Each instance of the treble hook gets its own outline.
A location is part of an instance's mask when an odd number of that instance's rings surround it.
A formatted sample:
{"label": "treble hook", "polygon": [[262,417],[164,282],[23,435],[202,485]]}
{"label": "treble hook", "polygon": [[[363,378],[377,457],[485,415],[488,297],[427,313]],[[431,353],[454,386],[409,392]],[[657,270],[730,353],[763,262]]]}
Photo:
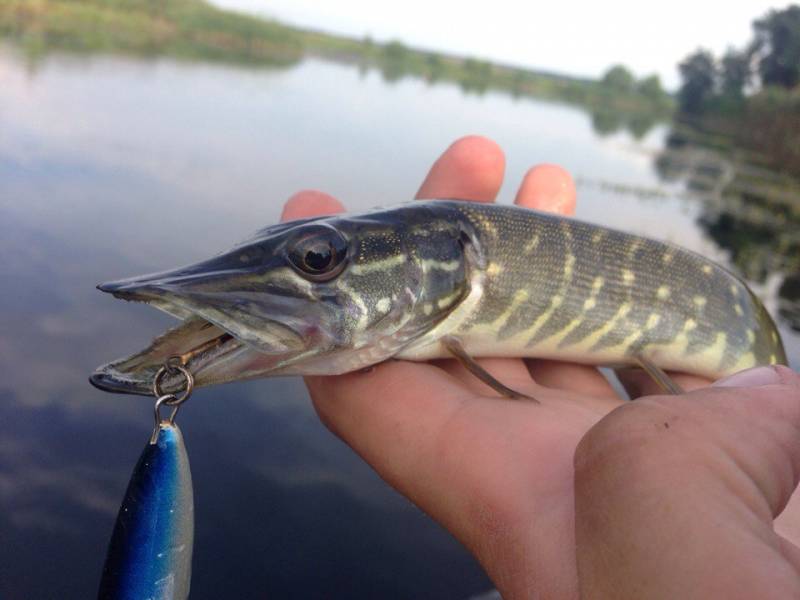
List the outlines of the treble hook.
{"label": "treble hook", "polygon": [[[150,439],[150,444],[156,444],[160,427],[165,420],[169,425],[173,425],[178,411],[181,405],[189,399],[194,387],[194,379],[192,375],[184,366],[180,365],[171,364],[169,359],[157,372],[154,378],[153,385],[153,393],[157,398],[154,408],[154,417],[155,423],[153,432]],[[161,387],[162,380],[168,374],[173,374],[177,371],[185,377],[185,390],[178,397],[173,393],[164,393]],[[164,420],[160,414],[160,409],[163,404],[174,408],[168,419]]]}

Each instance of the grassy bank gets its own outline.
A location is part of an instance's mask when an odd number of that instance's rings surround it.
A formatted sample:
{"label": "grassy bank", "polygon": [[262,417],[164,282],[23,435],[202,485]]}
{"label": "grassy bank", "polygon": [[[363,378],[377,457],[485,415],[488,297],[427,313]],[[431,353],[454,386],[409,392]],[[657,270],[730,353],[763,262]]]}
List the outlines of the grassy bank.
{"label": "grassy bank", "polygon": [[409,48],[399,42],[377,43],[368,38],[354,39],[317,32],[300,30],[262,19],[216,8],[202,0],[0,0],[0,35],[22,44],[32,59],[53,49],[82,52],[108,52],[144,55],[167,55],[181,58],[223,61],[259,65],[289,65],[306,55],[358,64],[361,68],[377,68],[386,80],[392,81],[407,77],[418,77],[432,83],[443,81],[455,83],[467,93],[479,94],[492,90],[574,104],[590,110],[600,133],[626,127],[637,135],[655,121],[667,119],[673,110],[671,100],[666,94],[654,99],[635,90],[619,91],[599,82],[499,65],[473,58],[463,58]]}
{"label": "grassy bank", "polygon": [[706,130],[716,132],[730,138],[736,145],[757,153],[766,164],[796,177],[800,177],[800,87],[790,90],[770,86],[736,104],[722,107],[718,110],[709,110],[694,120],[698,126]]}
{"label": "grassy bank", "polygon": [[184,58],[264,64],[290,64],[302,58],[303,46],[299,33],[276,23],[216,9],[201,0],[0,0],[0,34],[23,44],[28,53],[34,56],[55,49],[82,52],[109,52],[145,55],[168,55]]}
{"label": "grassy bank", "polygon": [[655,98],[637,90],[624,91],[605,85],[599,81],[519,68],[469,57],[459,57],[411,48],[397,41],[379,45],[369,38],[360,40],[344,38],[316,32],[305,32],[303,36],[308,51],[324,58],[336,58],[380,70],[386,80],[393,81],[406,77],[417,77],[433,83],[444,81],[457,84],[467,93],[480,94],[490,90],[502,91],[517,97],[527,96],[574,104],[611,116],[613,120],[636,120],[637,116],[655,120],[668,119],[675,108],[671,96],[662,94]]}

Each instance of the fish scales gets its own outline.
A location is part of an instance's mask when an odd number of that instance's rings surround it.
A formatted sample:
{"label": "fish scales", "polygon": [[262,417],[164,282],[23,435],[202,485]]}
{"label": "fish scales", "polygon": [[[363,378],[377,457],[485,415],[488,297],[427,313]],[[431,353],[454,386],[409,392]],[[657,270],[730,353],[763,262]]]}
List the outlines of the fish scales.
{"label": "fish scales", "polygon": [[[659,367],[716,378],[755,365],[787,362],[777,329],[761,302],[737,276],[706,258],[678,246],[560,216],[507,205],[437,200],[419,201],[357,215],[333,215],[267,227],[226,254],[172,271],[105,284],[99,288],[123,299],[147,302],[185,320],[142,351],[98,368],[90,381],[105,390],[146,394],[155,371],[174,353],[183,357],[198,386],[275,375],[332,375],[360,369],[390,358],[424,360],[451,356],[446,341],[456,338],[470,357],[513,356],[551,358],[601,365],[636,364],[641,357]],[[182,382],[166,378],[163,389],[170,391]]]}
{"label": "fish scales", "polygon": [[[630,363],[639,355],[655,360],[662,368],[686,371],[714,377],[759,364],[786,363],[782,347],[774,338],[775,326],[763,306],[742,281],[727,270],[700,255],[670,243],[658,241],[554,215],[507,206],[455,202],[449,207],[474,227],[486,258],[484,292],[471,317],[450,333],[459,337],[470,355],[535,356],[598,364]],[[446,350],[434,347],[416,347],[400,356],[410,358],[446,356]]]}

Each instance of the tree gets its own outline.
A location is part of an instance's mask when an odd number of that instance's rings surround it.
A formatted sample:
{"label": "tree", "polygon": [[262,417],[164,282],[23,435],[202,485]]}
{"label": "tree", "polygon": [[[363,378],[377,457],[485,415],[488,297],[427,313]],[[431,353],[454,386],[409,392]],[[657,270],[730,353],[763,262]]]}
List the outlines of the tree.
{"label": "tree", "polygon": [[744,90],[750,79],[750,58],[747,53],[741,52],[731,48],[726,53],[722,59],[721,64],[721,92],[727,97],[733,99],[739,99],[743,97]]}
{"label": "tree", "polygon": [[690,55],[679,64],[679,69],[682,80],[682,84],[678,93],[680,111],[692,114],[697,114],[701,113],[709,101],[714,95],[717,77],[715,61],[710,52],[700,49]]}
{"label": "tree", "polygon": [[665,95],[660,79],[658,75],[653,74],[641,80],[638,84],[638,89],[641,94],[654,101],[659,101],[663,99]]}
{"label": "tree", "polygon": [[492,74],[492,64],[487,61],[483,61],[472,58],[467,58],[462,64],[462,74],[460,78],[460,85],[463,90],[468,92],[473,91],[480,94],[486,91],[491,80]]}
{"label": "tree", "polygon": [[791,88],[800,83],[800,6],[794,5],[782,10],[772,10],[764,17],[754,22],[755,39],[753,44],[759,63],[759,71],[763,85],[775,85]]}
{"label": "tree", "polygon": [[431,52],[425,56],[425,61],[428,73],[428,81],[433,82],[440,78],[444,71],[444,65],[440,57],[437,53]]}
{"label": "tree", "polygon": [[384,46],[384,53],[387,60],[393,61],[399,63],[405,62],[408,56],[409,52],[405,45],[399,41],[395,40],[388,43]]}
{"label": "tree", "polygon": [[602,84],[614,90],[630,92],[634,90],[635,86],[635,79],[632,73],[624,65],[614,65],[604,75],[602,79]]}
{"label": "tree", "polygon": [[399,41],[394,41],[387,43],[383,48],[383,56],[379,63],[380,70],[385,81],[390,82],[394,82],[400,79],[408,73],[408,61],[410,53],[407,47]]}

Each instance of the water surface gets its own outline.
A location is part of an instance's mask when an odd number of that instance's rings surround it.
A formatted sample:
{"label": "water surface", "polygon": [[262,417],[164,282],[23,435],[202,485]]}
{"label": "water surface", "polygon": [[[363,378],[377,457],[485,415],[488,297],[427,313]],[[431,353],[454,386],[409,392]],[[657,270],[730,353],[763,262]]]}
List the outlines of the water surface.
{"label": "water surface", "polygon": [[[580,185],[579,217],[680,243],[738,269],[752,264],[751,283],[775,315],[790,256],[770,247],[790,226],[784,221],[756,227],[746,211],[730,216],[720,194],[691,184],[698,178],[662,166],[669,129],[658,125],[637,138],[626,132],[598,133],[596,118],[576,108],[493,93],[465,95],[457,86],[410,79],[388,82],[378,72],[312,59],[282,71],[172,61],[52,55],[33,68],[8,47],[0,50],[0,392],[0,596],[6,600],[93,597],[113,521],[131,469],[150,432],[150,404],[140,398],[108,395],[91,388],[85,378],[98,364],[140,348],[173,321],[150,308],[117,301],[93,289],[98,282],[158,270],[208,257],[277,219],[285,199],[300,188],[323,188],[357,210],[411,199],[431,162],[456,138],[473,132],[493,137],[506,151],[509,167],[500,200],[509,203],[526,168],[538,162],[556,162],[571,170]],[[192,462],[196,495],[197,530],[192,598],[244,597],[311,598],[467,598],[492,586],[478,566],[446,533],[388,487],[318,422],[299,379],[261,380],[200,390],[180,418]],[[800,339],[786,319],[779,319],[792,363],[800,364]],[[741,236],[768,231],[742,258]]]}

